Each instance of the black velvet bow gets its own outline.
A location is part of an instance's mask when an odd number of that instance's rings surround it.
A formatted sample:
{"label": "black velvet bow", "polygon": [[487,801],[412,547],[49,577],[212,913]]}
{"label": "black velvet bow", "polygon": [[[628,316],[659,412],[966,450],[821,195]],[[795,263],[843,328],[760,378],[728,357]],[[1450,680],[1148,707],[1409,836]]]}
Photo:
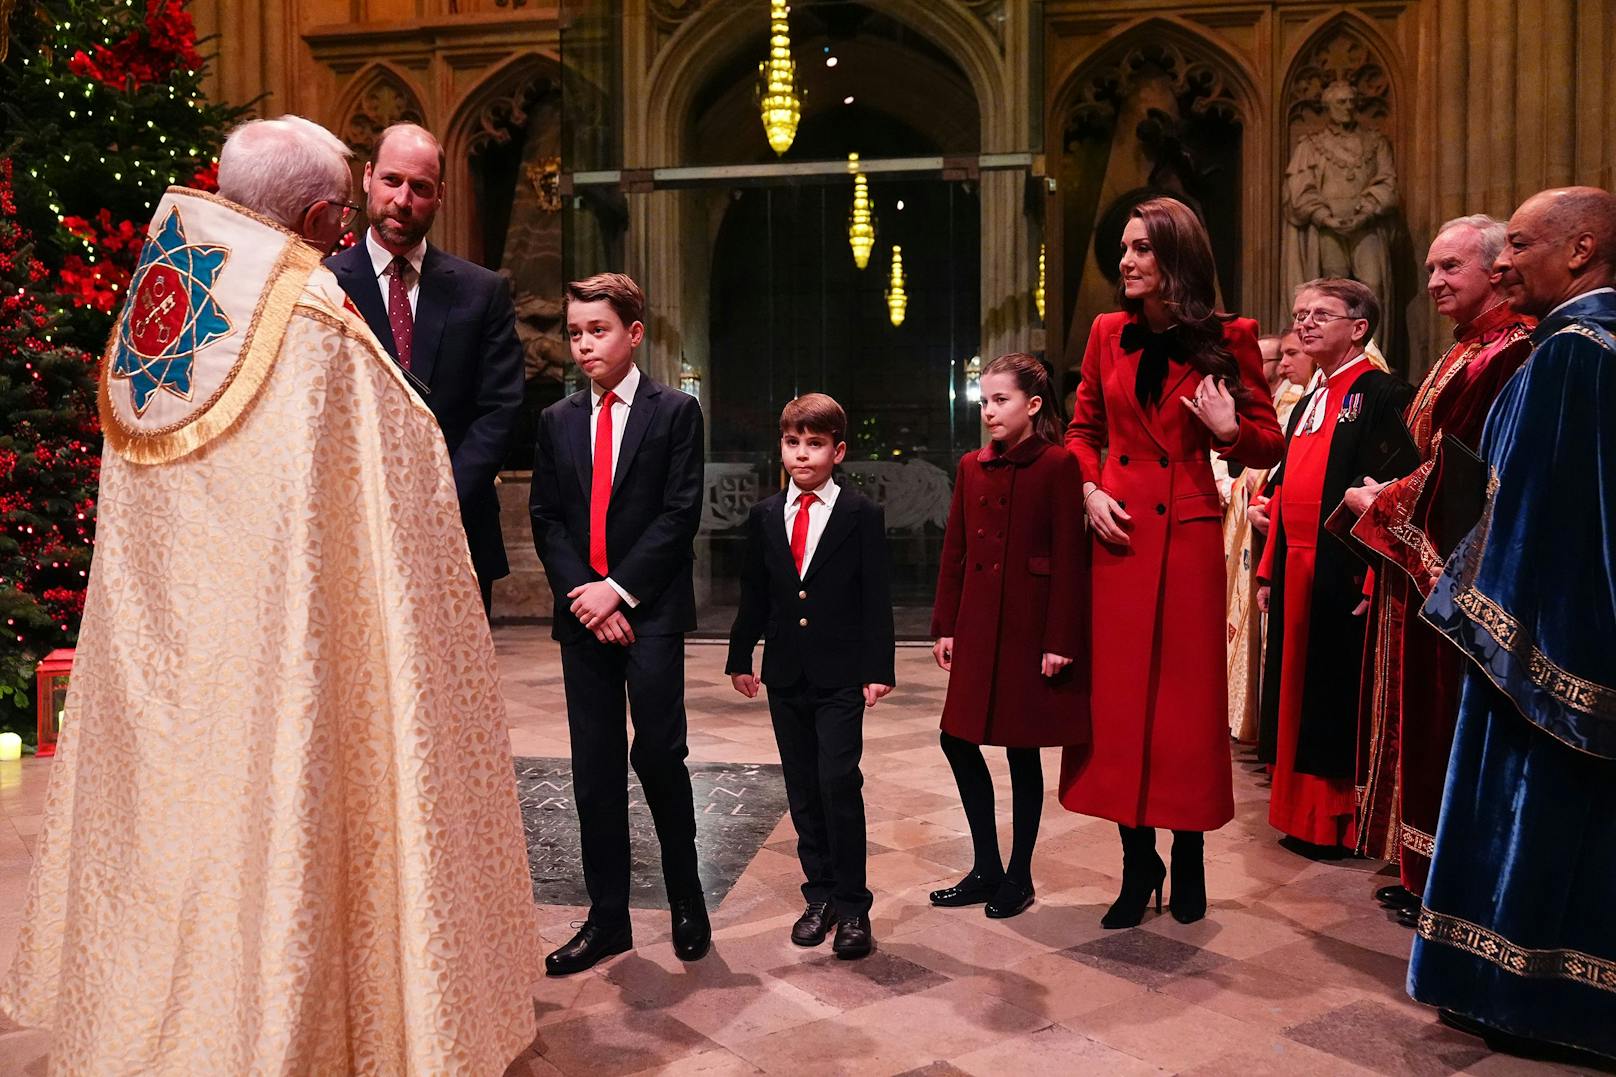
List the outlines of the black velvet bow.
{"label": "black velvet bow", "polygon": [[1180,345],[1176,326],[1159,333],[1153,332],[1141,323],[1131,321],[1123,326],[1120,341],[1123,352],[1142,352],[1136,372],[1135,393],[1142,407],[1159,406],[1170,362],[1176,358]]}

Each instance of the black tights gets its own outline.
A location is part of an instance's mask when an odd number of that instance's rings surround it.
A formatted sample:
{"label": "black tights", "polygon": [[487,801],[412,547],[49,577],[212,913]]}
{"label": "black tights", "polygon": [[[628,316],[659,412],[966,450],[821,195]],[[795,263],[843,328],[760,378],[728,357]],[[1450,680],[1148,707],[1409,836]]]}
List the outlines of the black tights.
{"label": "black tights", "polygon": [[1013,845],[1008,866],[1003,865],[1000,859],[992,778],[979,746],[944,732],[940,736],[942,749],[952,768],[972,837],[974,849],[974,872],[984,879],[995,880],[1006,876],[1025,886],[1031,887],[1031,863],[1040,823],[1043,804],[1043,778],[1039,748],[1005,748],[1011,776]]}

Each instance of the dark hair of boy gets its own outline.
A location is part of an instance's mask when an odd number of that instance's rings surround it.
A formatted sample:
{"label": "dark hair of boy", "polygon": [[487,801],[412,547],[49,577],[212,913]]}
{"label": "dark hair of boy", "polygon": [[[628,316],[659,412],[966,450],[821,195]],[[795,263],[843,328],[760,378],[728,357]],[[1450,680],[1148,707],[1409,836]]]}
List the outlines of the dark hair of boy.
{"label": "dark hair of boy", "polygon": [[1011,353],[994,358],[983,370],[981,377],[1006,373],[1014,379],[1018,389],[1030,398],[1039,397],[1043,404],[1033,421],[1033,434],[1057,446],[1063,445],[1065,425],[1059,400],[1055,395],[1049,370],[1041,360],[1027,353]]}
{"label": "dark hair of boy", "polygon": [[830,437],[834,445],[844,441],[847,425],[846,413],[839,403],[829,396],[821,393],[808,393],[789,401],[781,412],[780,433],[813,433]]}
{"label": "dark hair of boy", "polygon": [[579,281],[569,282],[564,290],[562,317],[565,322],[569,303],[607,301],[625,327],[644,319],[645,303],[643,292],[634,280],[625,274],[609,272],[594,275]]}

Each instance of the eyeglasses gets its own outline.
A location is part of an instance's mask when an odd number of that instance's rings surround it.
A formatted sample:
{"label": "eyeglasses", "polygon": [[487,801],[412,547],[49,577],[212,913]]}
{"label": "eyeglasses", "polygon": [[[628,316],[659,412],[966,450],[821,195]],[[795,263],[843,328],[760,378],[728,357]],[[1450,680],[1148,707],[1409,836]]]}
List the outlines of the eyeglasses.
{"label": "eyeglasses", "polygon": [[306,216],[309,210],[323,202],[329,206],[341,209],[342,213],[339,230],[346,233],[364,210],[364,207],[344,200],[324,199],[317,199],[306,207],[300,216]]}
{"label": "eyeglasses", "polygon": [[1299,327],[1312,322],[1315,326],[1323,327],[1334,321],[1344,319],[1359,320],[1348,314],[1340,314],[1328,311],[1314,309],[1293,313],[1292,324]]}

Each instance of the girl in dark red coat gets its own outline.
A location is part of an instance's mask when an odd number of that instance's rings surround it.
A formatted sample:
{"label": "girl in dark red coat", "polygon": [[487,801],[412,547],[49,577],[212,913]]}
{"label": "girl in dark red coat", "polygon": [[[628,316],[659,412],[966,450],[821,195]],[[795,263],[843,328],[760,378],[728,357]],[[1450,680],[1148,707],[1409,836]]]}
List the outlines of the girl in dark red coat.
{"label": "girl in dark red coat", "polygon": [[1090,576],[1093,742],[1064,752],[1060,799],[1069,810],[1117,821],[1124,849],[1122,893],[1101,922],[1110,929],[1138,924],[1153,893],[1159,910],[1166,867],[1155,850],[1155,827],[1172,828],[1172,913],[1181,922],[1199,920],[1206,910],[1202,832],[1220,827],[1234,816],[1226,707],[1225,567],[1221,538],[1221,505],[1210,464],[1211,452],[1248,467],[1266,468],[1279,462],[1284,440],[1264,381],[1253,321],[1216,313],[1212,253],[1204,227],[1187,205],[1160,197],[1138,205],[1124,229],[1119,293],[1123,311],[1097,317],[1089,336],[1067,447],[1082,467],[1084,508],[1094,536]]}
{"label": "girl in dark red coat", "polygon": [[[1037,358],[1013,353],[991,361],[980,378],[982,416],[991,438],[986,448],[966,454],[959,464],[943,548],[932,626],[935,659],[951,675],[942,720],[941,744],[956,777],[974,846],[974,868],[958,885],[931,893],[932,904],[951,907],[985,903],[988,917],[1012,917],[1033,901],[1031,862],[1042,810],[1043,784],[1039,747],[1080,744],[1087,739],[1086,664],[1073,662],[1082,655],[1086,555],[1076,461],[1060,448],[1061,424],[1048,372]],[[992,783],[980,745],[1004,745],[1011,771],[1013,844],[1008,866],[1000,861]]]}

